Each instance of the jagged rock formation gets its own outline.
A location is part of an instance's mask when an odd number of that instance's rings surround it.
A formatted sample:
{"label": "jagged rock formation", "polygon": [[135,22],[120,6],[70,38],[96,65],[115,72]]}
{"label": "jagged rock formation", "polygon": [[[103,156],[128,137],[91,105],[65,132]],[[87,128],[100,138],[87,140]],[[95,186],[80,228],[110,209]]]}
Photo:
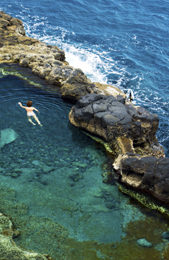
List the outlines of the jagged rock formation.
{"label": "jagged rock formation", "polygon": [[162,202],[169,203],[169,158],[157,158],[154,156],[141,156],[137,154],[126,154],[121,156],[120,160],[115,161],[114,168],[116,169],[115,174],[116,179],[127,186],[135,190],[140,191],[147,193],[151,195]]}
{"label": "jagged rock formation", "polygon": [[[145,192],[162,201],[169,203],[169,159],[165,157],[163,147],[160,146],[155,135],[158,128],[159,120],[158,116],[150,113],[143,108],[135,106],[131,103],[126,102],[126,95],[117,88],[109,85],[91,82],[83,72],[82,70],[71,67],[65,59],[65,52],[56,46],[48,45],[38,40],[26,36],[23,24],[20,19],[13,18],[0,10],[0,63],[17,63],[21,66],[31,69],[32,73],[43,79],[49,84],[59,87],[62,97],[70,101],[77,102],[70,112],[69,117],[70,121],[73,125],[82,129],[89,133],[102,139],[109,147],[116,159],[113,164],[115,172],[115,176],[116,180],[128,187],[138,191]],[[47,258],[39,254],[26,252],[17,247],[12,240],[12,236],[16,235],[12,228],[11,222],[4,216],[0,214],[0,259],[24,259],[22,260],[33,259],[39,260]]]}
{"label": "jagged rock formation", "polygon": [[[72,109],[69,115],[70,122],[74,125],[90,133],[99,137],[107,143],[113,152],[116,158],[114,166],[119,181],[134,188],[138,188],[144,191],[146,189],[160,199],[164,194],[165,201],[167,200],[166,189],[163,184],[168,182],[167,176],[160,173],[159,167],[157,172],[157,165],[163,168],[166,173],[165,167],[168,159],[164,161],[156,158],[164,157],[164,149],[159,144],[155,135],[159,124],[159,119],[157,115],[153,115],[143,108],[134,106],[133,104],[126,102],[126,97],[124,93],[115,87],[104,84],[94,83],[89,80],[82,70],[71,67],[65,59],[65,53],[59,47],[48,45],[38,40],[26,36],[23,24],[21,20],[12,17],[0,10],[0,62],[19,63],[20,66],[26,67],[31,69],[33,73],[43,79],[48,83],[53,85],[59,87],[63,98],[77,103]],[[145,159],[148,165],[151,164],[155,174],[159,176],[158,183],[163,182],[160,185],[160,193],[155,181],[153,188],[144,184],[146,179],[148,183],[148,176],[145,169],[143,174],[139,167],[140,163],[145,165]],[[127,158],[130,163],[131,168],[134,169],[132,165],[133,160],[138,160],[135,171],[131,170],[135,181],[131,181],[130,171],[124,167]],[[150,179],[155,178],[152,172]],[[141,179],[137,178],[139,174],[143,177]],[[140,166],[146,169],[148,166]],[[150,155],[156,157],[145,157]]]}
{"label": "jagged rock formation", "polygon": [[158,128],[159,120],[158,116],[149,112],[141,107],[136,107],[130,103],[126,103],[124,98],[121,96],[106,96],[95,94],[89,94],[79,99],[77,103],[73,107],[69,115],[70,122],[74,125],[88,132],[101,138],[107,143],[114,153],[116,159],[113,165],[114,167],[116,180],[125,185],[137,191],[147,192],[159,200],[165,202],[169,203],[169,158],[165,158],[163,147],[160,146],[155,135]]}
{"label": "jagged rock formation", "polygon": [[36,39],[26,36],[23,24],[21,20],[16,18],[12,18],[11,16],[6,14],[2,11],[0,11],[0,62],[8,62],[19,63],[21,66],[30,68],[33,74],[37,75],[48,83],[59,87],[63,98],[68,99],[74,102],[78,100],[81,97],[89,93],[103,93],[104,91],[108,93],[113,90],[117,93],[121,93],[123,92],[112,86],[92,83],[83,72],[81,69],[76,69],[70,66],[65,60],[65,54],[63,50],[56,46],[48,45]]}
{"label": "jagged rock formation", "polygon": [[72,109],[69,115],[69,119],[72,124],[92,134],[96,135],[101,138],[106,142],[107,142],[116,155],[125,153],[126,152],[132,152],[134,153],[139,151],[145,154],[147,148],[148,154],[152,154],[162,156],[164,156],[164,152],[162,148],[158,143],[155,134],[158,128],[159,120],[158,116],[150,113],[146,110],[140,107],[136,107],[130,103],[131,104],[125,104],[125,99],[121,96],[114,97],[110,95],[106,96],[98,94],[88,94],[78,100],[76,104]]}

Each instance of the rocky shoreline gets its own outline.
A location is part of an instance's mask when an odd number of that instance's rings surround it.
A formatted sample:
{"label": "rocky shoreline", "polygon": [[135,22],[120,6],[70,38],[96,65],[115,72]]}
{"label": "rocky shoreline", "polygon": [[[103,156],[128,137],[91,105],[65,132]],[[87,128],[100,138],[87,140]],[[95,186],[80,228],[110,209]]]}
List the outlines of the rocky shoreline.
{"label": "rocky shoreline", "polygon": [[[126,99],[126,95],[116,87],[104,84],[91,82],[81,69],[76,69],[70,66],[66,60],[64,51],[57,47],[45,44],[36,39],[26,36],[22,21],[16,18],[13,18],[2,11],[0,13],[0,63],[18,64],[23,67],[31,69],[33,74],[37,75],[46,82],[59,89],[63,99],[66,99],[75,104],[72,108],[69,115],[69,119],[72,124],[77,127],[84,130],[91,135],[99,137],[112,152],[114,156],[115,160],[113,165],[115,172],[116,179],[121,183],[139,190],[148,191],[155,197],[164,202],[169,202],[169,193],[168,191],[169,181],[167,177],[168,171],[166,166],[168,163],[169,158],[159,159],[165,157],[163,146],[161,147],[155,135],[158,128],[159,120],[158,115],[152,114],[144,108],[135,106]],[[131,165],[126,167],[126,160]]]}
{"label": "rocky shoreline", "polygon": [[[127,100],[126,96],[122,91],[115,87],[109,85],[92,82],[86,76],[81,69],[76,69],[70,66],[66,60],[64,51],[56,46],[48,45],[38,40],[26,36],[22,21],[0,11],[0,63],[18,64],[23,67],[31,69],[32,73],[38,76],[49,84],[59,88],[62,98],[68,100],[74,104],[70,112],[69,117],[71,124],[85,131],[94,137],[100,138],[114,158],[113,169],[114,167],[114,178],[119,184],[138,192],[147,193],[165,205],[169,204],[169,158],[165,158],[164,149],[158,142],[156,135],[159,123],[159,118],[157,114],[152,114],[144,108],[135,106]],[[11,223],[7,230],[8,236],[4,238],[4,228],[1,222],[7,221],[4,216],[0,216],[1,240],[3,246],[6,240],[11,243],[11,238],[14,234],[11,230]],[[28,257],[23,255],[18,259],[46,259],[46,256],[36,254]],[[6,250],[1,245],[2,251]],[[16,259],[9,256],[10,259]]]}
{"label": "rocky shoreline", "polygon": [[81,69],[76,69],[72,67],[68,64],[65,59],[65,52],[56,46],[48,45],[36,39],[26,36],[24,28],[22,21],[16,18],[13,18],[2,11],[0,13],[0,63],[17,63],[23,67],[30,68],[33,74],[38,76],[43,79],[49,84],[59,87],[63,98],[67,99],[73,102],[75,102],[81,97],[87,94],[92,93],[103,93],[116,95],[120,94],[125,95],[124,93],[117,88],[108,85],[97,83],[92,83],[86,76]]}

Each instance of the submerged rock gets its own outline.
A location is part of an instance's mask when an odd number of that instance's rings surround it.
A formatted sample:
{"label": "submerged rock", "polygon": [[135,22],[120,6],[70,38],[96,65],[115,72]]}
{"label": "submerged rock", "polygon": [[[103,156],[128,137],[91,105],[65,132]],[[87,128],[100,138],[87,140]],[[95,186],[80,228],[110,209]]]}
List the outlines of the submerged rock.
{"label": "submerged rock", "polygon": [[[42,169],[44,173],[48,173],[56,169],[52,166],[43,165],[42,168]],[[35,165],[36,165],[36,164],[35,163]]]}
{"label": "submerged rock", "polygon": [[36,166],[40,166],[41,164],[41,162],[37,160],[33,160],[32,163],[32,164]]}
{"label": "submerged rock", "polygon": [[149,248],[152,247],[152,243],[151,243],[144,238],[140,239],[138,239],[137,242],[138,245],[140,246]]}
{"label": "submerged rock", "polygon": [[8,144],[14,141],[15,141],[18,136],[18,135],[13,129],[9,128],[5,129],[4,129],[0,131],[0,149],[6,144]]}
{"label": "submerged rock", "polygon": [[[155,135],[158,128],[159,120],[158,116],[149,112],[145,109],[126,102],[126,96],[121,90],[109,85],[91,82],[83,72],[82,70],[71,67],[65,59],[65,52],[56,46],[48,45],[38,40],[26,36],[22,21],[0,11],[0,63],[17,63],[21,66],[31,69],[32,73],[37,75],[51,85],[59,87],[63,98],[76,102],[69,115],[70,122],[75,126],[80,128],[91,134],[100,138],[114,153],[116,160],[113,165],[115,170],[116,179],[126,185],[126,187],[131,187],[136,190],[147,192],[156,197],[165,201],[169,201],[169,182],[167,177],[168,173],[168,159],[158,159],[165,156],[164,150],[159,144]],[[13,141],[17,138],[17,134],[11,128],[10,133],[1,131],[0,148]],[[38,159],[31,162],[37,168],[40,166],[43,173],[53,172],[53,169],[46,167]],[[81,179],[82,175],[75,174],[71,176],[75,182]],[[112,209],[113,205],[112,201],[107,201],[106,207]],[[73,165],[77,167],[84,168],[87,166],[78,163]],[[45,179],[39,179],[45,186],[47,183]],[[57,164],[65,164],[64,160],[61,159]],[[36,173],[38,178],[41,173]]]}
{"label": "submerged rock", "polygon": [[14,173],[11,174],[11,177],[14,178],[18,178],[19,176],[19,174],[14,172]]}
{"label": "submerged rock", "polygon": [[70,178],[75,182],[76,182],[83,179],[84,178],[82,174],[78,173],[76,173],[71,175],[70,174]]}
{"label": "submerged rock", "polygon": [[167,232],[163,232],[162,235],[163,238],[169,240],[169,231],[165,231]]}
{"label": "submerged rock", "polygon": [[12,223],[7,217],[0,213],[0,259],[4,259],[16,260],[20,259],[21,260],[46,260],[47,258],[41,254],[37,253],[29,252],[18,247],[14,242],[12,238],[17,236],[16,232],[13,229]]}

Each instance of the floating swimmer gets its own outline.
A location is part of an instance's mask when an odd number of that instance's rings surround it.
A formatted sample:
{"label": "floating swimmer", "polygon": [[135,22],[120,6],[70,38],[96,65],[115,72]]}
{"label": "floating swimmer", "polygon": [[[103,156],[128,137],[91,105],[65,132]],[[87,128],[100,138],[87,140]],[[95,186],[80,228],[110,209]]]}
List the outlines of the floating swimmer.
{"label": "floating swimmer", "polygon": [[28,101],[27,103],[27,107],[25,106],[23,106],[21,102],[18,102],[18,103],[21,107],[26,109],[27,113],[28,121],[32,123],[33,125],[37,125],[33,122],[32,121],[31,117],[33,117],[37,122],[40,126],[42,126],[39,120],[36,115],[33,111],[34,110],[38,112],[39,112],[36,108],[32,107],[32,101]]}

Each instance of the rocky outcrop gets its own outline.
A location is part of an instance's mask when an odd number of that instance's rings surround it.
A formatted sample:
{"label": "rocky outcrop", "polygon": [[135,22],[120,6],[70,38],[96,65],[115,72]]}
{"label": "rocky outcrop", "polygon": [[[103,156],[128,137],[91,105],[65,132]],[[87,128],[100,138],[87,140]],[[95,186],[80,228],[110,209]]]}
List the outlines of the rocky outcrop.
{"label": "rocky outcrop", "polygon": [[69,115],[69,120],[73,125],[82,129],[89,133],[102,139],[110,148],[116,159],[113,164],[114,170],[115,180],[129,188],[143,193],[147,193],[159,200],[166,203],[169,203],[169,158],[164,158],[165,156],[163,147],[159,145],[158,141],[155,135],[158,128],[159,120],[158,116],[156,114],[152,114],[142,107],[137,107],[130,103],[127,103],[125,99],[121,96],[106,96],[98,94],[90,94],[79,99],[77,103],[73,106]]}
{"label": "rocky outcrop", "polygon": [[81,69],[76,69],[72,67],[66,62],[65,58],[65,54],[63,50],[56,46],[48,45],[36,39],[26,36],[23,24],[21,20],[16,18],[12,18],[11,16],[6,14],[2,11],[0,11],[0,62],[3,63],[7,62],[16,63],[23,67],[27,67],[31,69],[33,74],[34,74],[45,80],[48,84],[55,85],[60,88],[61,93],[63,98],[68,99],[73,102],[75,102],[81,97],[89,93],[104,93],[108,94],[113,91],[117,94],[123,92],[115,88],[108,85],[96,83],[92,83],[83,72]]}
{"label": "rocky outcrop", "polygon": [[122,155],[120,160],[116,160],[114,163],[115,174],[115,178],[121,183],[125,185],[130,188],[133,188],[134,190],[141,191],[147,193],[151,195],[162,202],[169,203],[169,158],[157,158],[154,156],[140,156],[137,154],[126,154]]}
{"label": "rocky outcrop", "polygon": [[152,114],[146,110],[140,107],[136,107],[130,103],[126,104],[124,97],[119,95],[117,97],[111,96],[113,95],[106,96],[98,94],[88,94],[78,100],[76,104],[72,109],[69,115],[69,119],[72,124],[84,130],[101,138],[106,142],[107,142],[116,155],[121,154],[128,152],[132,152],[134,153],[138,152],[146,153],[158,156],[164,156],[164,150],[159,145],[155,135],[158,128],[159,120],[158,116],[156,114]]}
{"label": "rocky outcrop", "polygon": [[[133,160],[138,160],[139,164],[148,160],[155,174],[157,169],[156,165],[164,165],[163,160],[158,158],[164,157],[164,149],[159,144],[155,135],[158,128],[159,120],[158,116],[150,113],[143,108],[134,106],[133,104],[126,101],[126,95],[117,88],[109,85],[91,82],[83,72],[82,70],[71,67],[65,59],[65,52],[56,46],[48,45],[38,40],[26,36],[23,24],[20,19],[13,18],[0,10],[0,63],[17,63],[21,66],[32,69],[32,73],[43,79],[49,84],[59,87],[62,97],[70,101],[77,102],[70,112],[69,117],[71,123],[76,126],[95,136],[99,137],[114,154],[116,159],[114,165],[119,181],[124,184],[143,191],[148,190],[158,198],[166,198],[164,185],[160,183],[160,193],[155,182],[153,188],[143,182],[148,182],[148,177],[147,173],[143,174],[137,164],[134,175],[135,183],[130,181],[131,177],[124,167],[127,157],[132,166]],[[164,176],[159,174],[162,177],[159,183],[163,181]],[[165,184],[167,181],[167,173],[165,176]],[[150,179],[153,179],[153,173],[151,173]],[[138,177],[140,174],[142,178]]]}

